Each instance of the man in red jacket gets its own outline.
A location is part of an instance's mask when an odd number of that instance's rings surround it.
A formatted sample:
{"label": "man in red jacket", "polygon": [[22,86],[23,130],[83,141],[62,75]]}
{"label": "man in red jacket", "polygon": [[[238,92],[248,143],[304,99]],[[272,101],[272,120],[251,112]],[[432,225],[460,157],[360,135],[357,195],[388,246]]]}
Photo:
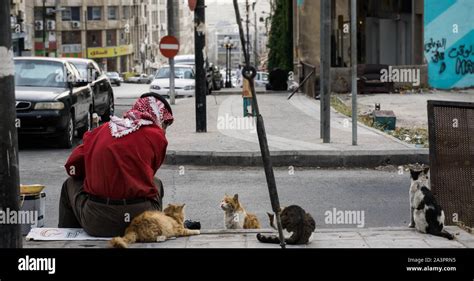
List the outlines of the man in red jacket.
{"label": "man in red jacket", "polygon": [[93,236],[108,237],[123,235],[125,229],[134,217],[148,210],[162,210],[163,187],[160,181],[153,177],[164,161],[168,143],[165,136],[166,130],[174,121],[171,108],[166,99],[159,95],[151,93],[142,96],[135,104],[132,109],[124,114],[124,118],[111,117],[111,121],[85,134],[83,140],[83,144],[77,147],[70,156],[65,166],[67,172],[70,177],[63,185],[61,193],[59,213],[59,228],[83,228],[89,234]]}

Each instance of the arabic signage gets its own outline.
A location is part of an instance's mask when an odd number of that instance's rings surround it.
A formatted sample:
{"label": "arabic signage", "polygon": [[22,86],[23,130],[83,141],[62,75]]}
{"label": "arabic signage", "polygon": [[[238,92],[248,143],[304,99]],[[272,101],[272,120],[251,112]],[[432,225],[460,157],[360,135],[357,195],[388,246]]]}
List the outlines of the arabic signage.
{"label": "arabic signage", "polygon": [[103,47],[93,48],[88,48],[88,57],[91,58],[109,58],[121,56],[128,55],[133,53],[133,45],[120,45],[122,46],[111,47],[107,47],[101,48]]}

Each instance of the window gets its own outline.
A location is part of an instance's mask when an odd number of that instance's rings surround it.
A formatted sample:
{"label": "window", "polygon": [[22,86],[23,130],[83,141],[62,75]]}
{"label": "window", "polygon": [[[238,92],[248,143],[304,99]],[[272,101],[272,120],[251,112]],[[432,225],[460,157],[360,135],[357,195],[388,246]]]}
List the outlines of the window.
{"label": "window", "polygon": [[123,9],[123,19],[130,19],[130,6],[124,6]]}
{"label": "window", "polygon": [[90,47],[101,47],[102,45],[102,40],[101,31],[88,31],[87,38],[87,46]]}
{"label": "window", "polygon": [[118,20],[118,7],[116,6],[109,6],[108,9],[108,20]]}
{"label": "window", "polygon": [[80,21],[80,7],[65,7],[63,11],[62,12],[62,20],[65,21]]}
{"label": "window", "polygon": [[69,31],[65,32],[61,32],[62,40],[62,44],[81,44],[81,31]]}
{"label": "window", "polygon": [[106,34],[107,46],[116,46],[117,44],[117,34],[116,30],[107,30]]}
{"label": "window", "polygon": [[101,20],[102,18],[102,7],[88,7],[88,20]]}

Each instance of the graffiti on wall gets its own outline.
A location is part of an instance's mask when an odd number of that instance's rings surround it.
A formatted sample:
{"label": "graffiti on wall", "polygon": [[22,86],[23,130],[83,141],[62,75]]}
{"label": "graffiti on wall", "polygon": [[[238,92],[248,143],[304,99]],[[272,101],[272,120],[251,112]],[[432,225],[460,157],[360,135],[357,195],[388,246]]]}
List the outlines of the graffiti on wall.
{"label": "graffiti on wall", "polygon": [[430,86],[435,88],[446,89],[474,87],[474,25],[472,21],[472,12],[474,9],[474,1],[470,0],[425,0],[424,45],[425,58],[428,65],[428,78]]}
{"label": "graffiti on wall", "polygon": [[435,64],[439,66],[439,75],[443,74],[446,70],[447,65],[445,60],[453,60],[453,62],[449,64],[453,66],[453,70],[455,74],[464,76],[470,74],[474,74],[474,44],[468,45],[464,44],[457,46],[453,46],[447,49],[447,42],[446,37],[438,40],[431,39],[425,43],[424,48],[426,55],[429,59],[429,63]]}

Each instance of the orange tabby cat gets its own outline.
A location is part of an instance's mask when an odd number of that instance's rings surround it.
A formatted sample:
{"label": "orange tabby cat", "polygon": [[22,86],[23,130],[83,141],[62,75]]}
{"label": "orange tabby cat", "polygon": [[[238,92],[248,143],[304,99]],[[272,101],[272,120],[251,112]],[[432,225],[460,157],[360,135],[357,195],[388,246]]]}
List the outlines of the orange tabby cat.
{"label": "orange tabby cat", "polygon": [[183,224],[184,220],[184,205],[173,205],[169,204],[164,210],[163,212],[155,211],[147,211],[134,218],[131,223],[126,229],[124,237],[115,237],[110,242],[111,246],[117,248],[127,248],[129,244],[137,242],[162,242],[172,237],[176,237],[196,235],[200,234],[200,230],[190,230],[185,228]]}
{"label": "orange tabby cat", "polygon": [[235,194],[232,198],[232,196],[225,195],[224,199],[221,202],[221,208],[225,211],[224,219],[225,227],[228,229],[260,229],[260,224],[258,218],[253,214],[247,213],[240,203],[238,198],[238,194]]}

